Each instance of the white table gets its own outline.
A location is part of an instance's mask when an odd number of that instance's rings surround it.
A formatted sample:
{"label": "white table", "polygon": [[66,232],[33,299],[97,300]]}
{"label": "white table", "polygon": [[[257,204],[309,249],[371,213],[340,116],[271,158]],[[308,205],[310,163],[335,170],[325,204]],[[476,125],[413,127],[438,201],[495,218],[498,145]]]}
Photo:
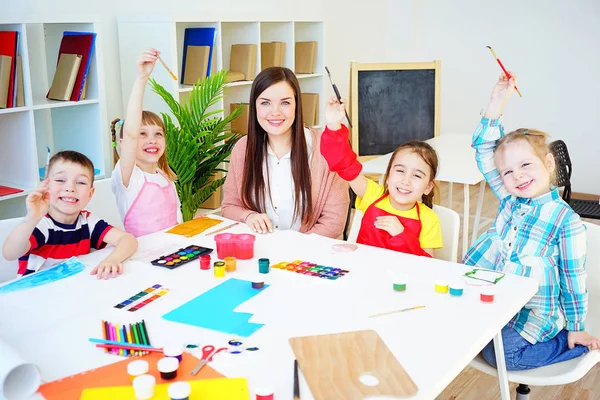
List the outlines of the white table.
{"label": "white table", "polygon": [[[471,244],[477,239],[477,234],[486,183],[483,176],[477,167],[474,151],[471,147],[471,136],[463,134],[444,134],[426,141],[438,152],[439,165],[436,179],[448,183],[448,192],[449,196],[448,207],[452,209],[452,183],[464,184],[463,246],[463,257],[468,249],[469,215],[469,185],[480,183],[480,188],[472,235]],[[392,153],[389,153],[363,163],[363,173],[380,174],[380,184],[383,184],[383,178]]]}
{"label": "white table", "polygon": [[[359,250],[349,253],[334,253],[331,246],[342,241],[288,231],[278,231],[272,234],[257,237],[254,260],[238,261],[237,271],[226,277],[249,278],[257,273],[257,257],[269,257],[272,263],[300,259],[348,269],[351,273],[340,279],[331,281],[274,269],[267,276],[267,289],[238,307],[236,311],[254,313],[250,321],[266,325],[244,341],[248,345],[258,346],[261,350],[239,356],[223,353],[216,356],[211,366],[228,377],[247,376],[252,400],[255,387],[266,385],[274,389],[276,400],[292,399],[292,370],[294,355],[288,341],[290,337],[367,329],[376,330],[419,388],[415,399],[433,399],[455,378],[537,290],[537,281],[513,275],[505,277],[497,286],[496,302],[490,304],[479,301],[479,287],[466,285],[463,297],[434,293],[433,286],[436,279],[461,280],[467,268],[463,265],[359,245]],[[116,279],[99,281],[89,275],[89,268],[74,277],[29,290],[0,296],[0,336],[24,358],[39,365],[44,380],[49,381],[118,361],[121,357],[105,353],[87,341],[91,337],[101,337],[100,320],[117,323],[135,322],[145,318],[153,345],[158,346],[173,338],[189,343],[225,345],[231,335],[166,321],[160,316],[224,281],[214,277],[212,271],[201,271],[197,261],[171,271],[137,260],[127,261],[124,274]],[[158,252],[167,245],[174,249],[190,244],[214,246],[213,236],[200,235],[190,239],[157,232],[141,239],[138,254],[151,249]],[[118,310],[114,306],[142,289],[159,283],[173,290],[161,299],[134,313]],[[368,318],[370,314],[425,304],[422,309],[376,318]],[[393,292],[391,275],[401,273],[407,280],[407,292]],[[106,255],[106,249],[81,258],[90,267]],[[503,397],[509,400],[507,374],[500,372]],[[302,400],[312,399],[306,382],[301,378]],[[244,224],[229,230],[233,232],[248,231]]]}

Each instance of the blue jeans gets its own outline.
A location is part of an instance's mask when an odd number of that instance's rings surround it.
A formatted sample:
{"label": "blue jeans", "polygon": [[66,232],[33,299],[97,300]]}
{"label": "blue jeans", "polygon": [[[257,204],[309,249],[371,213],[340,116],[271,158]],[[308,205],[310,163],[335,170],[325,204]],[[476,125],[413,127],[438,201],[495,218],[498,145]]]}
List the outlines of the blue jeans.
{"label": "blue jeans", "polygon": [[[558,335],[549,341],[532,344],[525,339],[514,329],[505,326],[502,330],[502,336],[507,370],[527,370],[565,361],[581,356],[590,350],[585,346],[577,345],[572,349],[568,349],[568,331],[562,329]],[[487,362],[496,367],[496,360],[493,343],[492,341],[483,349],[482,354]]]}

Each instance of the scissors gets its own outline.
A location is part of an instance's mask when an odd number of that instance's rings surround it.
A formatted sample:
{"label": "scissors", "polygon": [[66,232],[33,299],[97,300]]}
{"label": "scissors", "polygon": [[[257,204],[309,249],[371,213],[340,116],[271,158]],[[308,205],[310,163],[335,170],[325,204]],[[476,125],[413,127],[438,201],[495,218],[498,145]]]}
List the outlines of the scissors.
{"label": "scissors", "polygon": [[208,362],[212,361],[213,357],[218,353],[222,351],[227,350],[227,348],[220,348],[215,351],[215,347],[212,345],[207,345],[202,348],[202,357],[200,362],[189,374],[193,376],[197,374]]}

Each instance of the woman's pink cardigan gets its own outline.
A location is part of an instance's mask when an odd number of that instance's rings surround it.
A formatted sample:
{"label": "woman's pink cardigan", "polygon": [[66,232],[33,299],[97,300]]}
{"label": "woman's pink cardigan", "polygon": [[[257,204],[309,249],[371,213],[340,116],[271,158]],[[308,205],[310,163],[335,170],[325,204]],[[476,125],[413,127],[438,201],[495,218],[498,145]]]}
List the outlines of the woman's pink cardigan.
{"label": "woman's pink cardigan", "polygon": [[[343,231],[345,226],[349,202],[349,193],[348,184],[335,173],[330,172],[327,164],[320,152],[320,144],[321,134],[311,130],[312,136],[312,148],[311,171],[313,218],[309,221],[301,225],[300,232],[307,233],[316,233],[323,236],[334,238],[339,237]],[[234,146],[230,159],[229,167],[224,187],[224,198],[222,204],[222,215],[227,218],[238,221],[245,222],[246,218],[255,211],[245,208],[241,199],[241,189],[247,143],[247,137],[243,137]]]}

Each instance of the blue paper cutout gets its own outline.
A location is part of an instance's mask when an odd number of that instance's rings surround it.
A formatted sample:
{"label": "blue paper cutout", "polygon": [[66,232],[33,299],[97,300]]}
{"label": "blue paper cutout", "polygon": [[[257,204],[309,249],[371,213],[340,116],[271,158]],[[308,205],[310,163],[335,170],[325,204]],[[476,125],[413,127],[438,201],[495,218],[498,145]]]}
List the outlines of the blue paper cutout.
{"label": "blue paper cutout", "polygon": [[77,274],[85,269],[85,265],[76,258],[73,257],[55,266],[38,272],[27,275],[19,279],[0,287],[0,293],[9,293],[32,288],[48,284],[60,280],[64,279]]}
{"label": "blue paper cutout", "polygon": [[231,278],[188,302],[164,315],[163,319],[209,329],[244,337],[248,337],[264,325],[248,322],[253,314],[234,312],[234,309],[269,286],[265,284],[263,289],[253,289],[250,281]]}

